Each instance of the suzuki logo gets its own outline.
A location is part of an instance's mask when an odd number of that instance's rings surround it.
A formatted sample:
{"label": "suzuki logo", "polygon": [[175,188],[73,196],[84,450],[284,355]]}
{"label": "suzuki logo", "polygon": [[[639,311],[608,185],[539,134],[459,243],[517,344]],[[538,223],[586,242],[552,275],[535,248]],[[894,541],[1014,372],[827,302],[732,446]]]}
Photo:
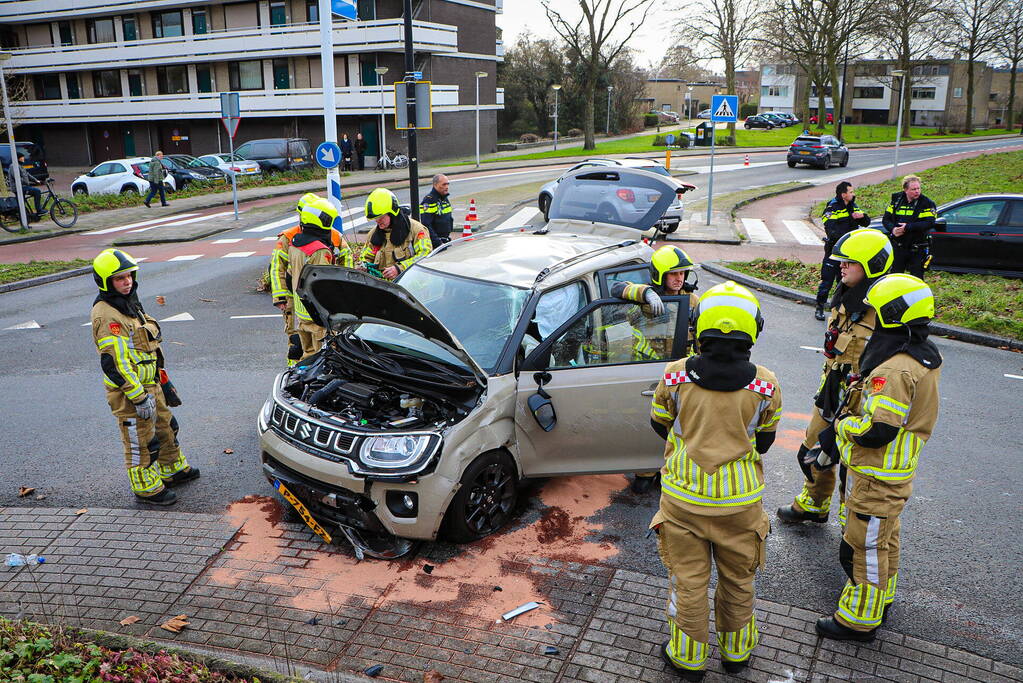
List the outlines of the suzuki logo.
{"label": "suzuki logo", "polygon": [[308,423],[302,422],[299,428],[299,435],[303,440],[311,438],[312,433],[312,429]]}

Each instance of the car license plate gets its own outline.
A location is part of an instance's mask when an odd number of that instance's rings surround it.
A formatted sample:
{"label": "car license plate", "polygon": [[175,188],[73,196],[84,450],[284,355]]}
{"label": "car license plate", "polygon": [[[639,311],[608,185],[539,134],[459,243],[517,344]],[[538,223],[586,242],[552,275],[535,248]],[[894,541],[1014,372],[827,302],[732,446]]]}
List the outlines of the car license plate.
{"label": "car license plate", "polygon": [[294,158],[293,161],[298,163],[299,162],[303,162],[305,158],[301,157],[297,157],[299,158]]}
{"label": "car license plate", "polygon": [[292,493],[286,487],[280,480],[275,479],[273,485],[283,498],[295,508],[309,528],[328,543],[332,543],[332,537],[313,517],[303,503]]}
{"label": "car license plate", "polygon": [[808,155],[811,153],[808,151],[799,151],[799,154],[804,155]]}

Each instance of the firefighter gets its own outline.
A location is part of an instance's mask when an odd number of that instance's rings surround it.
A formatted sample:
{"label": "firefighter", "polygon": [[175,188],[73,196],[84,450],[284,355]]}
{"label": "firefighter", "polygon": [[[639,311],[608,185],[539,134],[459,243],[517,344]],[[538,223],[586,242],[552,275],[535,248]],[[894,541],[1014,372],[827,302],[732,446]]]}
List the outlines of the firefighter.
{"label": "firefighter", "polygon": [[124,251],[108,248],[93,260],[94,279],[100,291],[91,310],[93,336],[100,358],[108,404],[119,424],[130,486],[139,502],[157,505],[172,505],[177,497],[169,488],[201,476],[199,469],[189,465],[181,451],[177,440],[178,424],[168,405],[168,398],[180,404],[163,368],[164,358],[160,347],[161,331],[157,321],[145,313],[137,295],[138,279],[138,263]]}
{"label": "firefighter", "polygon": [[[293,297],[290,280],[287,273],[289,251],[292,238],[302,229],[300,224],[279,233],[272,253],[268,270],[273,304],[282,312],[285,334],[288,340],[287,364],[292,367],[302,356],[302,347],[300,337],[294,325],[294,307],[292,301]],[[307,193],[298,200],[296,210],[299,214],[308,202],[320,198],[313,193]]]}
{"label": "firefighter", "polygon": [[[841,404],[850,400],[849,386],[860,374],[860,359],[865,345],[876,327],[876,313],[865,301],[866,289],[890,269],[893,258],[891,244],[883,232],[862,227],[844,235],[835,244],[830,259],[840,264],[841,281],[831,302],[831,311],[824,342],[825,361],[810,423],[797,454],[797,461],[806,479],[802,490],[792,504],[778,509],[777,515],[785,523],[810,521],[822,524],[827,522],[835,483],[834,469],[820,469],[814,466],[817,457],[816,446],[820,432],[833,422]],[[839,523],[845,524],[845,488],[840,486]]]}
{"label": "firefighter", "polygon": [[334,265],[353,267],[353,254],[346,241],[341,237],[339,246],[335,248],[332,241],[332,226],[340,213],[329,200],[318,197],[307,202],[299,213],[300,231],[293,237],[288,251],[287,280],[290,284],[296,329],[302,348],[301,361],[319,351],[326,333],[325,328],[315,322],[297,293],[302,268],[306,265]]}
{"label": "firefighter", "polygon": [[450,182],[447,176],[442,174],[435,174],[432,179],[432,189],[420,202],[420,215],[421,221],[428,229],[432,244],[438,246],[451,241],[450,235],[453,230],[453,218],[449,192]]}
{"label": "firefighter", "polygon": [[930,233],[933,229],[937,215],[935,203],[921,193],[921,179],[915,175],[906,175],[902,183],[903,191],[892,194],[891,199],[882,219],[882,224],[890,236],[894,250],[894,262],[891,269],[892,273],[907,272],[921,279],[930,259]]}
{"label": "firefighter", "polygon": [[835,197],[827,204],[823,213],[824,228],[826,235],[824,246],[825,252],[820,271],[820,281],[816,297],[815,318],[819,321],[825,321],[825,305],[839,270],[837,265],[830,257],[836,242],[843,236],[858,227],[868,227],[871,219],[855,204],[855,196],[852,184],[846,180],[837,184]]}
{"label": "firefighter", "polygon": [[[616,281],[611,283],[610,292],[611,296],[645,304],[644,311],[656,316],[663,316],[665,308],[660,296],[681,296],[688,292],[689,298],[689,312],[695,311],[700,298],[695,292],[698,287],[698,275],[695,271],[696,265],[681,248],[670,246],[664,246],[655,251],[651,258],[650,268],[653,285],[639,284],[626,281]],[[655,488],[659,472],[645,472],[636,474],[630,486],[632,493],[643,494]],[[693,349],[693,329],[689,330],[689,348]]]}
{"label": "firefighter", "polygon": [[367,198],[365,205],[365,216],[377,224],[370,232],[360,260],[370,271],[388,280],[394,280],[402,272],[433,250],[428,228],[410,216],[409,212],[400,207],[397,197],[386,188],[376,188]]}
{"label": "firefighter", "polygon": [[662,468],[660,508],[649,525],[657,532],[660,557],[669,573],[670,593],[666,614],[671,638],[661,646],[662,657],[687,681],[701,681],[709,652],[708,608],[707,597],[712,558],[719,578],[714,599],[717,640],[725,671],[734,674],[744,670],[759,639],[754,611],[754,572],[765,565],[765,552],[770,523],[761,502],[764,485],[761,457],[772,445],[782,408],[781,393],[774,373],[749,361],[750,351],[764,325],[758,303],[751,291],[730,281],[708,289],[696,308],[696,331],[700,354],[669,364],[656,389],[651,408],[651,425],[666,441],[666,465]]}
{"label": "firefighter", "polygon": [[816,633],[829,639],[871,641],[895,596],[899,569],[900,515],[908,499],[922,448],[932,434],[938,416],[941,355],[929,338],[929,321],[934,317],[935,303],[931,289],[920,279],[907,274],[892,274],[878,280],[867,291],[866,300],[876,312],[879,324],[860,358],[862,399],[820,435],[822,451],[819,463],[827,467],[840,460],[852,482],[847,504],[849,514],[840,548],[840,561],[848,577],[834,615],[817,620]]}

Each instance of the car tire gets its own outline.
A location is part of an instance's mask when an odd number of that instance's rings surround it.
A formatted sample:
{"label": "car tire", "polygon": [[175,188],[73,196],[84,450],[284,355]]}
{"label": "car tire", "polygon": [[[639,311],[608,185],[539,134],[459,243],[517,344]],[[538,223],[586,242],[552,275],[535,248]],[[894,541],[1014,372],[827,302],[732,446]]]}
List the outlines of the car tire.
{"label": "car tire", "polygon": [[118,194],[124,195],[131,194],[140,195],[142,194],[138,187],[131,184],[127,184],[122,186]]}
{"label": "car tire", "polygon": [[849,160],[849,156],[847,153],[839,166],[843,168],[847,167]]}
{"label": "car tire", "polygon": [[89,196],[88,188],[84,185],[79,184],[72,187],[72,194],[78,196]]}
{"label": "car tire", "polygon": [[823,160],[820,167],[822,170],[826,170],[830,168],[831,166],[831,160],[830,156],[826,156]]}
{"label": "car tire", "polygon": [[510,456],[500,451],[493,451],[480,455],[467,467],[460,480],[461,486],[450,503],[445,518],[446,536],[455,542],[464,543],[478,540],[499,530],[509,521],[515,509],[518,495],[518,479],[516,467]]}
{"label": "car tire", "polygon": [[744,128],[747,130],[749,130],[753,127],[752,126],[748,124],[744,124]]}
{"label": "car tire", "polygon": [[795,168],[797,164],[796,163],[795,161],[789,160],[787,162],[788,167],[791,168]]}

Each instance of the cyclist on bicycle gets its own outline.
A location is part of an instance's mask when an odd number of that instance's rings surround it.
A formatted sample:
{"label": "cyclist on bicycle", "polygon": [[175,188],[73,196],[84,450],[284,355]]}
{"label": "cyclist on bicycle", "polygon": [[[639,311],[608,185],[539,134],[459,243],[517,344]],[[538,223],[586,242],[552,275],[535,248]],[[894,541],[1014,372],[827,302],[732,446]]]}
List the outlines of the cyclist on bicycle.
{"label": "cyclist on bicycle", "polygon": [[[25,159],[24,154],[19,153],[17,157],[17,163],[21,181],[22,190],[22,194],[27,197],[32,197],[35,205],[35,210],[33,218],[39,218],[42,214],[42,194],[40,190],[33,186],[35,179],[27,173],[23,165]],[[13,164],[8,170],[8,184],[11,192],[13,193],[16,187],[13,175]],[[28,205],[26,201],[26,209]]]}

